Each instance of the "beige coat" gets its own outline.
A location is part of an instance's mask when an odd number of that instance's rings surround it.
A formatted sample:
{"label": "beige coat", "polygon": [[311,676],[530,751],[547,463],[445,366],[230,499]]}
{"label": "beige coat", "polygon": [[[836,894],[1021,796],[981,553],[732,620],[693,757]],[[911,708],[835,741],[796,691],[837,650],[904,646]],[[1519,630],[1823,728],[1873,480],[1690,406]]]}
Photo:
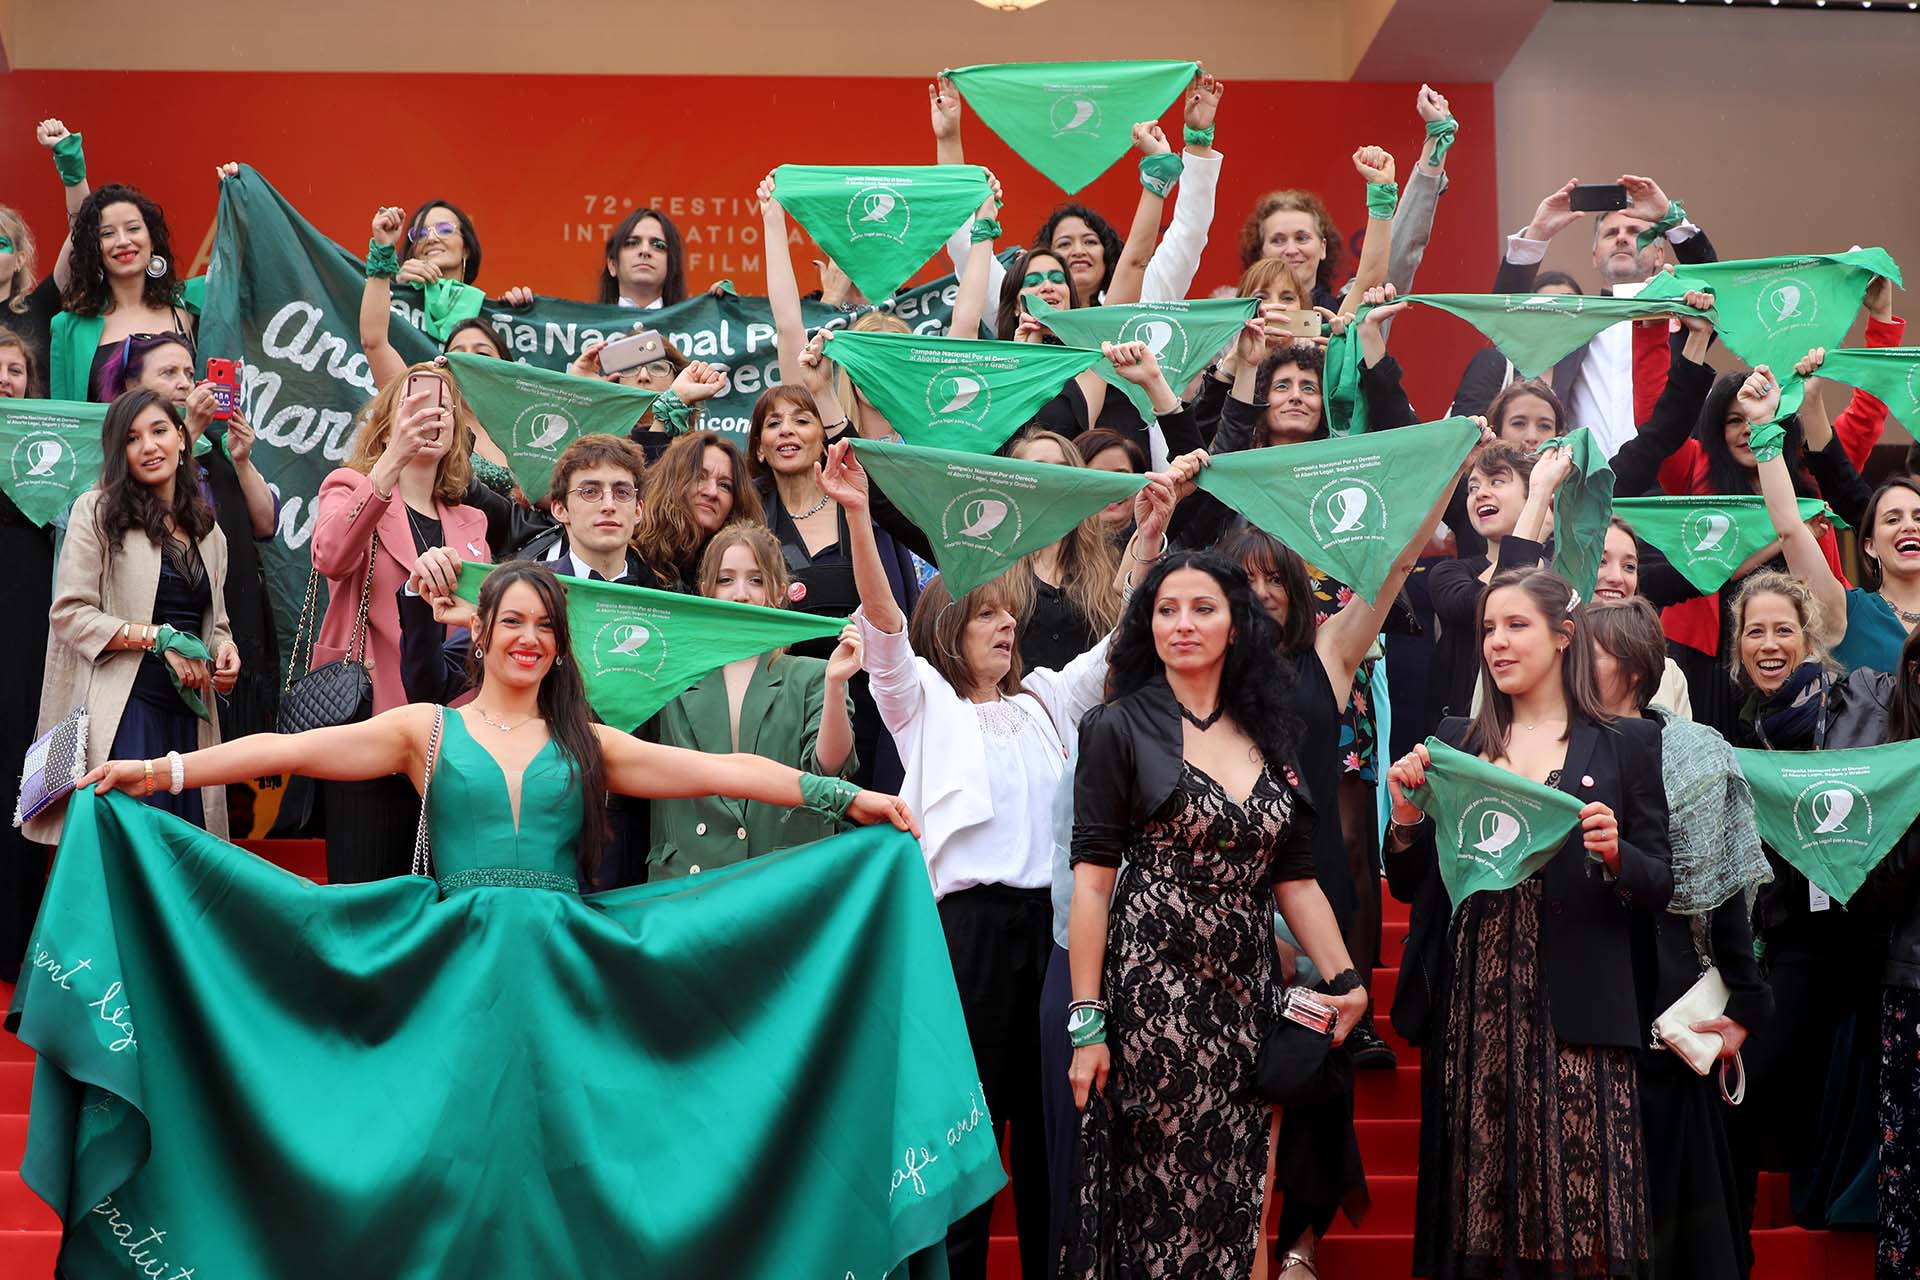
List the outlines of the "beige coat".
{"label": "beige coat", "polygon": [[[129,531],[115,549],[102,543],[95,516],[102,492],[96,489],[85,492],[73,504],[57,567],[37,736],[45,732],[83,703],[91,713],[87,762],[90,768],[107,760],[144,653],[137,649],[107,650],[125,623],[151,622],[162,561],[160,548],[137,530]],[[228,557],[225,536],[216,524],[198,546],[210,579],[211,604],[199,635],[215,655],[231,637],[223,596]],[[48,808],[23,828],[27,839],[57,845],[64,821],[65,803]],[[207,830],[223,837],[229,832],[223,787],[202,790]],[[216,720],[199,724],[199,748],[219,742],[216,701],[208,695]]]}

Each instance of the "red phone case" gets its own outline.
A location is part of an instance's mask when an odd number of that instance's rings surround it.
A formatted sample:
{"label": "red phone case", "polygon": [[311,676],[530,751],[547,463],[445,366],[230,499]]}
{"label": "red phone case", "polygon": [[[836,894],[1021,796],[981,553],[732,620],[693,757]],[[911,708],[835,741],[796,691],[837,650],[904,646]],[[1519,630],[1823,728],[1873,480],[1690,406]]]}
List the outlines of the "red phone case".
{"label": "red phone case", "polygon": [[207,364],[207,380],[211,383],[216,406],[213,417],[218,420],[231,419],[237,401],[238,385],[238,374],[236,362],[228,359],[209,357]]}

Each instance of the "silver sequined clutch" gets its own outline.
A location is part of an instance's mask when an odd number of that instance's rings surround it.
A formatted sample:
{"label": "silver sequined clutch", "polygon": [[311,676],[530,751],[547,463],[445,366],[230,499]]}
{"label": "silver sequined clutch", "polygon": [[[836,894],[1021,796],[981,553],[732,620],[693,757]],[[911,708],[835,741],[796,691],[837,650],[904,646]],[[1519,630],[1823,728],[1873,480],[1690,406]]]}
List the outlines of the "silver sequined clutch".
{"label": "silver sequined clutch", "polygon": [[68,795],[88,769],[86,759],[88,740],[89,717],[85,706],[75,710],[31,745],[26,754],[13,823],[19,827]]}

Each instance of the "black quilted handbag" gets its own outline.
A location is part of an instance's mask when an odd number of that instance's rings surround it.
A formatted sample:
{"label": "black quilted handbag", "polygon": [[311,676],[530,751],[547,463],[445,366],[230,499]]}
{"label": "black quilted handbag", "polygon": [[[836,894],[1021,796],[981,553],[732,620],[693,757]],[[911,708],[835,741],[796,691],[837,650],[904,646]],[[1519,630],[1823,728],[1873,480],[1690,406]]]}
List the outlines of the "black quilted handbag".
{"label": "black quilted handbag", "polygon": [[358,722],[371,717],[373,685],[366,661],[368,607],[379,540],[377,531],[370,544],[367,571],[346,656],[309,671],[295,681],[292,674],[310,661],[319,628],[314,612],[319,574],[311,569],[298,627],[279,704],[276,727],[283,734]]}

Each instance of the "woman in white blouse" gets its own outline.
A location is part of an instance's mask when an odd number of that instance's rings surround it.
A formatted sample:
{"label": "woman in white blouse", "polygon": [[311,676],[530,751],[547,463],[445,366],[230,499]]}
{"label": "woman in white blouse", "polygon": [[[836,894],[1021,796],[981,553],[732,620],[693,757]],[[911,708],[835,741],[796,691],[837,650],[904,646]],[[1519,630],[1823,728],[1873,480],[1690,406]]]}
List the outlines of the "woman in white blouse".
{"label": "woman in white blouse", "polygon": [[[1022,671],[1016,641],[1025,578],[1015,573],[973,589],[954,602],[938,576],[924,590],[910,620],[894,602],[867,518],[868,479],[846,442],[834,445],[821,469],[821,488],[845,509],[860,603],[859,618],[872,694],[906,768],[901,793],[922,821],[922,842],[996,1138],[1012,1123],[1011,1165],[1023,1270],[1030,1277],[1051,1274],[1047,1251],[1049,1202],[1042,1119],[1038,1007],[1052,944],[1050,893],[1056,792],[1068,778],[1069,744],[1082,716],[1101,701],[1107,672],[1106,639],[1061,670]],[[1143,568],[1157,558],[1173,503],[1172,476],[1155,475],[1136,501],[1137,532],[1126,550],[1127,566]],[[953,1226],[948,1238],[949,1271],[958,1280],[985,1277],[990,1204]]]}

